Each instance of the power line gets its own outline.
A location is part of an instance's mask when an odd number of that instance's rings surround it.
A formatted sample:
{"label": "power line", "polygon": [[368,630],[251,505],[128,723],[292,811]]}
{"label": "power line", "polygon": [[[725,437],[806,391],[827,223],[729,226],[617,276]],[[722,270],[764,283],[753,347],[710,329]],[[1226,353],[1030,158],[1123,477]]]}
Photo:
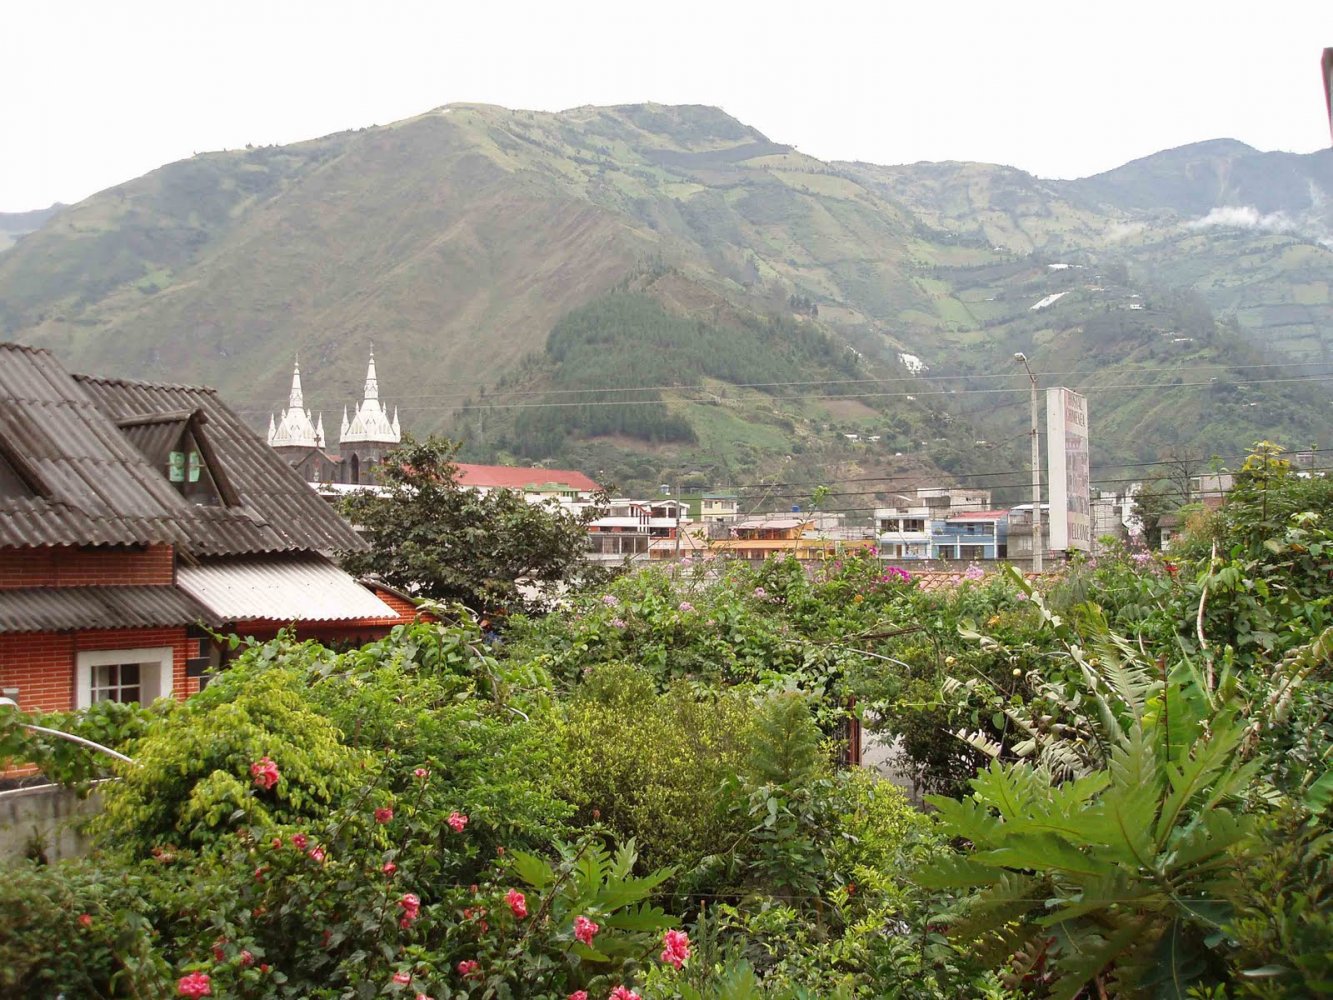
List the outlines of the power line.
{"label": "power line", "polygon": [[[619,406],[665,405],[670,402],[703,403],[721,403],[721,398],[713,394],[713,398],[629,400],[554,401],[474,404],[456,406],[412,406],[414,412],[462,412],[498,410]],[[902,398],[970,396],[975,395],[1029,393],[1028,387],[996,387],[920,391],[916,393],[896,392],[872,392],[841,394],[805,393],[769,395],[771,400],[807,400],[830,401],[878,398]],[[1190,388],[1210,388],[1218,386],[1216,380],[1186,382],[1089,384],[1076,389],[1084,394],[1114,391],[1153,390],[1163,391]],[[1279,378],[1237,380],[1236,387],[1270,384],[1319,383],[1333,381],[1333,372],[1315,375]],[[240,410],[242,414],[262,416],[272,410]]]}
{"label": "power line", "polygon": [[[725,383],[717,386],[706,383],[686,384],[673,384],[588,388],[560,388],[506,389],[492,387],[487,391],[493,395],[516,396],[545,395],[589,395],[619,392],[713,392],[730,389],[761,389],[842,385],[849,386],[903,383],[915,384],[948,381],[968,381],[1015,378],[1013,372],[991,372],[930,375],[912,375],[875,378],[806,380],[802,381]],[[1310,367],[1310,363],[1298,362],[1246,364],[1241,365],[1218,362],[1209,364],[1160,367],[1136,367],[1128,369],[1125,374],[1150,374],[1216,370],[1228,372]],[[1105,370],[1068,370],[1035,373],[1040,380],[1102,375]],[[436,392],[419,392],[404,394],[385,392],[385,398],[395,400],[452,398],[447,394]],[[477,387],[475,380],[470,381],[433,383],[442,386],[467,386],[474,390],[464,394],[455,394],[454,398],[466,398],[473,395]],[[413,386],[420,387],[424,383],[414,382]]]}

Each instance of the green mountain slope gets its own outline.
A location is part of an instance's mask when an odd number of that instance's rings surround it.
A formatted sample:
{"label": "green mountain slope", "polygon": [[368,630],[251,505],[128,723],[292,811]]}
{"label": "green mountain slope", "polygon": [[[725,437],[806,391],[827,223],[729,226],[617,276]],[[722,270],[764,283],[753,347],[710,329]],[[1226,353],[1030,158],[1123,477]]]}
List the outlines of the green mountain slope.
{"label": "green mountain slope", "polygon": [[[1172,151],[1081,182],[1042,181],[1010,168],[964,163],[887,166],[824,163],[777,143],[712,107],[640,105],[543,113],[454,104],[405,121],[286,146],[197,155],[66,208],[0,255],[0,335],[54,347],[76,369],[215,384],[260,426],[283,398],[292,355],[300,352],[309,405],[334,412],[356,395],[367,346],[374,341],[384,393],[409,427],[465,435],[471,455],[573,462],[639,485],[685,474],[754,481],[796,476],[835,479],[932,476],[1021,463],[1025,384],[1011,361],[1016,349],[1075,386],[1165,384],[1179,367],[1262,396],[1214,413],[1207,405],[1215,384],[1096,390],[1099,459],[1131,462],[1167,433],[1203,450],[1228,450],[1261,436],[1316,441],[1328,435],[1328,394],[1320,383],[1254,382],[1252,363],[1322,359],[1330,311],[1320,192],[1333,189],[1322,157],[1286,159],[1228,142]],[[598,392],[646,387],[650,392],[598,400]]]}

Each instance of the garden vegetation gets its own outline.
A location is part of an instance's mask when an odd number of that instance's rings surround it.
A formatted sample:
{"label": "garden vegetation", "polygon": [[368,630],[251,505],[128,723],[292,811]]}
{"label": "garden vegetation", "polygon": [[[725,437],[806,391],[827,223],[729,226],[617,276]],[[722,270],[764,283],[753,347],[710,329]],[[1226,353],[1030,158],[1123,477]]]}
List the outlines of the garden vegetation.
{"label": "garden vegetation", "polygon": [[[752,998],[1295,998],[1333,995],[1333,620],[1333,482],[1300,477],[1271,445],[1247,460],[1223,508],[1196,516],[1185,541],[1167,555],[1116,549],[1037,586],[1014,572],[970,573],[937,591],[867,555],[828,563],[812,574],[790,561],[648,569],[569,595],[562,613],[510,619],[498,644],[459,607],[361,649],[338,653],[288,636],[253,645],[189,702],[46,719],[122,748],[136,763],[115,766],[89,858],[56,864],[14,863],[0,885],[0,990],[8,997],[340,997],[748,1000]],[[37,761],[56,780],[85,785],[102,765],[18,730],[13,711],[0,722],[0,756]],[[900,753],[898,784],[842,762],[852,716]]]}

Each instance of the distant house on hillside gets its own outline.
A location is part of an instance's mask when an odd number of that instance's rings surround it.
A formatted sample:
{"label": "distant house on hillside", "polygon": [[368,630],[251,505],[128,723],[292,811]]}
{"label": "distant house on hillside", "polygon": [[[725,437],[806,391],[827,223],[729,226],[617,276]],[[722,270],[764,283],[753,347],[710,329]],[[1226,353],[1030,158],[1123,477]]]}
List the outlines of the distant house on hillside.
{"label": "distant house on hillside", "polygon": [[764,560],[772,556],[791,556],[802,561],[825,560],[846,552],[872,548],[874,539],[846,537],[833,528],[834,537],[821,537],[815,533],[816,516],[794,512],[789,515],[745,519],[731,526],[729,538],[710,540],[709,547],[713,554],[756,561]]}
{"label": "distant house on hillside", "polygon": [[301,633],[334,643],[363,643],[416,616],[412,603],[385,588],[361,584],[334,565],[331,553],[363,548],[361,540],[264,441],[254,435],[211,389],[71,375],[46,351],[0,343],[0,687],[24,709],[65,710],[102,700],[149,701],[159,696],[183,697],[199,687],[207,670],[222,665],[228,654],[200,626],[265,638],[294,622]]}

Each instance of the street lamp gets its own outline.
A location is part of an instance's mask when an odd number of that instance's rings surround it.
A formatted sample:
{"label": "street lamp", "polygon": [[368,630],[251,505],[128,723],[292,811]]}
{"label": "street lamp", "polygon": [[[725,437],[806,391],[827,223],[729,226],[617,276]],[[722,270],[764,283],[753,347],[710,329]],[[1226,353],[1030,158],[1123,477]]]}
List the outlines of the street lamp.
{"label": "street lamp", "polygon": [[1032,569],[1034,573],[1041,573],[1043,569],[1042,560],[1042,544],[1040,498],[1040,454],[1038,408],[1038,387],[1037,378],[1030,367],[1024,352],[1015,352],[1014,359],[1024,367],[1030,379],[1031,385],[1031,454],[1033,505],[1032,530]]}

